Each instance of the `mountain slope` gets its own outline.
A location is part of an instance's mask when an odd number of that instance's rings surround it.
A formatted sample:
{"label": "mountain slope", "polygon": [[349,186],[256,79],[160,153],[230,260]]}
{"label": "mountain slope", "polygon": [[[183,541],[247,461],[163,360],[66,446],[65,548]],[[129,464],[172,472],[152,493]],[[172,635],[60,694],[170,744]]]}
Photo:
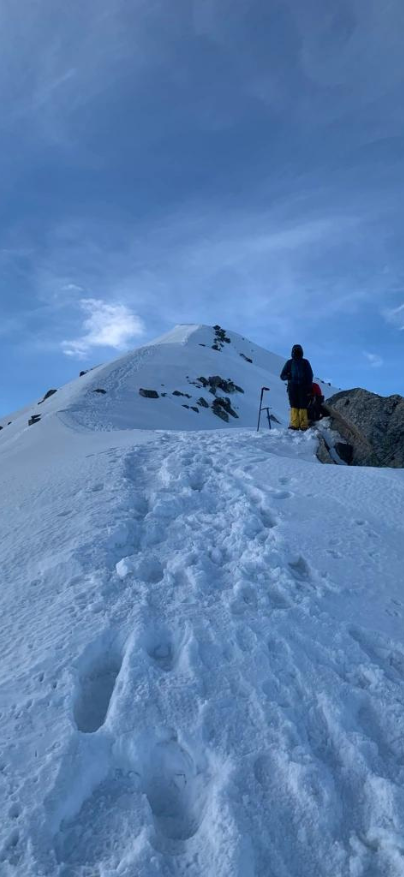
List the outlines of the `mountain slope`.
{"label": "mountain slope", "polygon": [[[117,428],[118,401],[106,429],[97,409],[84,421],[84,404],[94,373],[66,388],[60,416],[54,396],[47,404],[56,408],[33,428],[14,422],[0,445],[1,652],[0,687],[0,864],[5,877],[310,877],[401,876],[403,872],[404,776],[404,668],[402,570],[404,480],[402,471],[322,467],[316,460],[313,434],[291,435],[284,427],[257,434],[254,429],[161,430]],[[106,367],[119,400],[123,362]]]}
{"label": "mountain slope", "polygon": [[[3,418],[0,425],[5,426],[11,419],[13,424],[6,429],[7,436],[14,436],[27,426],[27,420],[31,415],[40,414],[42,419],[61,411],[65,422],[93,430],[133,429],[211,429],[256,425],[261,386],[271,387],[265,399],[279,420],[285,423],[288,415],[288,402],[285,387],[279,378],[284,359],[261,348],[238,335],[209,327],[191,325],[177,327],[165,336],[110,363],[98,367],[67,385],[41,404],[24,409],[23,413]],[[234,414],[223,420],[212,412],[213,394],[198,379],[217,375],[234,383],[241,390],[230,393]],[[155,390],[159,395],[158,399],[143,398],[139,393],[140,388]],[[219,388],[216,393],[217,400],[230,394]],[[333,390],[326,384],[323,388],[326,396]],[[202,398],[209,408],[199,404]]]}

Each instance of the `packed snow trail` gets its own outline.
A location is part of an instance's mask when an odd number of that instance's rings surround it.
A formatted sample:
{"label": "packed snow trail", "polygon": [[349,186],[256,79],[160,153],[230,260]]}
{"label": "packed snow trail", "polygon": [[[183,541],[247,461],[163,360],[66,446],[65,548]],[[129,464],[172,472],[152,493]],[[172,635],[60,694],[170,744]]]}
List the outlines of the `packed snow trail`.
{"label": "packed snow trail", "polygon": [[315,460],[313,435],[293,436],[282,430],[260,435],[242,430],[193,433],[117,433],[106,435],[68,435],[53,456],[38,447],[36,470],[20,468],[3,476],[3,489],[30,525],[19,537],[13,515],[6,518],[14,537],[3,557],[2,616],[4,620],[0,763],[4,814],[0,858],[6,877],[183,877],[401,877],[404,871],[404,676],[402,559],[404,480],[401,472],[321,467]]}

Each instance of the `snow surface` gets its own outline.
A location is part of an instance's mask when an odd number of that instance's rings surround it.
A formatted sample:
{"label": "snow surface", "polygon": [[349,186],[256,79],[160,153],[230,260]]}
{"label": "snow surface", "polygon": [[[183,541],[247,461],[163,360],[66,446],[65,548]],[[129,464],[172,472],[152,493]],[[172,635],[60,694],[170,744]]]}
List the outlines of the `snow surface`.
{"label": "snow surface", "polygon": [[[257,391],[262,383],[271,386],[276,414],[286,419],[285,391],[275,381],[282,361],[235,336],[221,353],[198,346],[213,333],[206,327],[179,327],[174,334],[80,378],[41,405],[42,422],[28,429],[26,413],[20,413],[0,435],[2,616],[0,687],[0,874],[5,877],[346,877],[402,877],[404,870],[404,743],[403,542],[404,472],[324,466],[315,460],[316,434],[289,434],[284,427],[255,433]],[[138,398],[137,387],[161,384],[189,392],[185,374],[224,374],[247,390],[238,400],[241,428],[228,428],[208,410],[198,415],[181,407],[181,397],[152,400]],[[252,348],[253,365],[241,360],[236,344]],[[166,426],[156,431],[158,406]],[[105,396],[91,392],[96,385],[107,389]]]}

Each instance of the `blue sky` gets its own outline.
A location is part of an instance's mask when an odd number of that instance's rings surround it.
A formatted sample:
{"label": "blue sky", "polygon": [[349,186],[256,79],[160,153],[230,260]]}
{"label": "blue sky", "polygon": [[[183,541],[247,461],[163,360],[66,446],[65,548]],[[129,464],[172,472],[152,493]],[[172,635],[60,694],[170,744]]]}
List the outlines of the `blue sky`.
{"label": "blue sky", "polygon": [[117,356],[181,322],[220,323],[283,355],[295,341],[303,344],[316,372],[339,386],[364,386],[384,394],[403,391],[404,295],[403,203],[404,153],[403,51],[404,7],[402,0],[236,0],[71,0],[5,2],[1,14],[0,88],[2,109],[0,136],[0,269],[1,323],[0,412],[7,412],[78,375],[79,370]]}

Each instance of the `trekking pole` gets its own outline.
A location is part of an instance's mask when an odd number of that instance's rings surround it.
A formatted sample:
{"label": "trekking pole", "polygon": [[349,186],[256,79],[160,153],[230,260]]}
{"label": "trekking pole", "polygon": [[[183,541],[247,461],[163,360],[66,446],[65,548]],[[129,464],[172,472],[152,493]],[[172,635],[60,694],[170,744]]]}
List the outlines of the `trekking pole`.
{"label": "trekking pole", "polygon": [[259,433],[262,408],[263,395],[265,391],[269,391],[271,389],[267,387],[262,387],[261,390],[259,408],[258,422],[257,429],[257,433],[258,431]]}

